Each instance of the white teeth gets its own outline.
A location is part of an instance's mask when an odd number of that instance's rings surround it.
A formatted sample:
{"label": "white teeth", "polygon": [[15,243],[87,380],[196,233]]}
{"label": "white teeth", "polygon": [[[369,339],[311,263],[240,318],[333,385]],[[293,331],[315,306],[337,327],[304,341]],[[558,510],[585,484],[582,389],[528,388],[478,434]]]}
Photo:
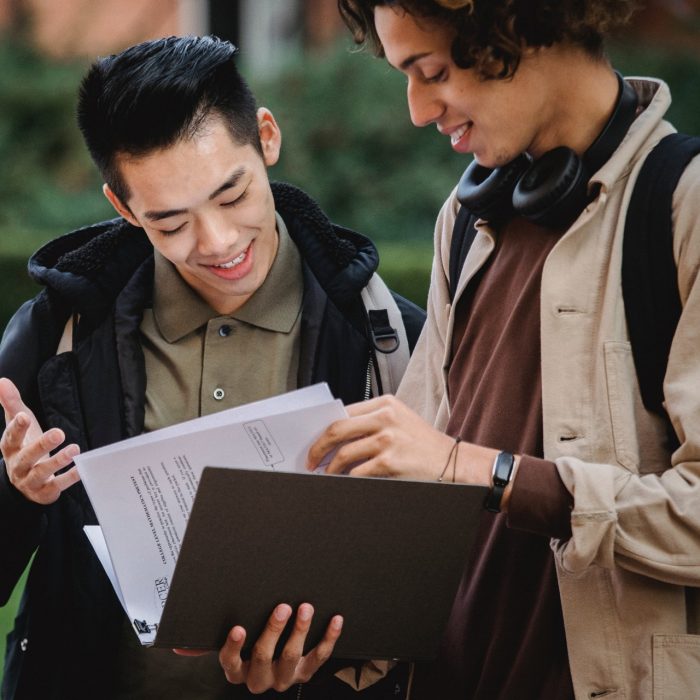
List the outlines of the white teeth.
{"label": "white teeth", "polygon": [[452,144],[456,144],[464,135],[470,128],[470,123],[461,127],[454,132],[450,136]]}
{"label": "white teeth", "polygon": [[244,260],[246,255],[246,251],[240,254],[240,255],[228,262],[220,265],[215,265],[215,267],[222,269],[229,269],[234,267],[240,264]]}

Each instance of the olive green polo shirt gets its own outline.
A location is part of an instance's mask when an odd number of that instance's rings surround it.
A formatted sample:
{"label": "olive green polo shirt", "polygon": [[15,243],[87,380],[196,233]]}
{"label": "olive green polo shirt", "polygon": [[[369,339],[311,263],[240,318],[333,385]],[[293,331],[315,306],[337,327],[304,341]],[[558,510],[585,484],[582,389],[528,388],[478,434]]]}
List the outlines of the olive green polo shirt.
{"label": "olive green polo shirt", "polygon": [[290,238],[283,220],[277,215],[279,246],[268,276],[260,287],[233,315],[220,316],[189,286],[169,261],[156,252],[155,259],[153,308],[146,310],[141,324],[142,344],[144,350],[147,382],[145,413],[145,430],[149,431],[285,392],[297,387],[300,341],[300,320],[303,290],[303,281],[300,254]]}

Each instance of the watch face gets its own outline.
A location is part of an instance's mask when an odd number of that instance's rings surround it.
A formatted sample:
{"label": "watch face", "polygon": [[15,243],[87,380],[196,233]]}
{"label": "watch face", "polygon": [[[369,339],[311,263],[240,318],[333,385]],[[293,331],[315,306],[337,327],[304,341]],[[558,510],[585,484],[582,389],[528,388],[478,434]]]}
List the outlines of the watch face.
{"label": "watch face", "polygon": [[510,480],[514,463],[514,456],[506,452],[500,452],[494,462],[492,473],[492,478],[493,486],[487,495],[483,506],[490,512],[497,513],[501,510],[500,506],[504,490]]}
{"label": "watch face", "polygon": [[514,462],[514,457],[511,453],[501,452],[497,457],[494,464],[492,477],[494,485],[506,486],[510,479]]}

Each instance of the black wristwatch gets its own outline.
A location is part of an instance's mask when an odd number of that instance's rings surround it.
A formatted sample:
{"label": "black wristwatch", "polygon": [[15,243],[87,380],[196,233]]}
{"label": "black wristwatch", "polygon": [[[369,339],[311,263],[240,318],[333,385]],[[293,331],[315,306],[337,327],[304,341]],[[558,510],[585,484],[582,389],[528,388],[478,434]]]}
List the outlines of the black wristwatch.
{"label": "black wristwatch", "polygon": [[484,504],[485,509],[496,514],[501,511],[501,502],[503,495],[505,489],[509,483],[512,475],[515,458],[511,453],[504,452],[500,452],[494,461],[492,472],[492,478],[493,486],[489,491],[485,499]]}

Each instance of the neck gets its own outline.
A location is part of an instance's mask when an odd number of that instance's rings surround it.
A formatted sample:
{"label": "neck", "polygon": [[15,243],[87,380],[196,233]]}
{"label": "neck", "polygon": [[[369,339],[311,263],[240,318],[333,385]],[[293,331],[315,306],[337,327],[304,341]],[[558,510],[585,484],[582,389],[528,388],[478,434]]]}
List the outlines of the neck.
{"label": "neck", "polygon": [[534,159],[556,146],[567,146],[580,155],[584,153],[604,128],[612,113],[618,97],[618,81],[613,69],[606,60],[593,58],[580,49],[561,45],[538,51],[533,63],[526,69],[540,72],[539,79],[548,81],[548,112],[529,150]]}

